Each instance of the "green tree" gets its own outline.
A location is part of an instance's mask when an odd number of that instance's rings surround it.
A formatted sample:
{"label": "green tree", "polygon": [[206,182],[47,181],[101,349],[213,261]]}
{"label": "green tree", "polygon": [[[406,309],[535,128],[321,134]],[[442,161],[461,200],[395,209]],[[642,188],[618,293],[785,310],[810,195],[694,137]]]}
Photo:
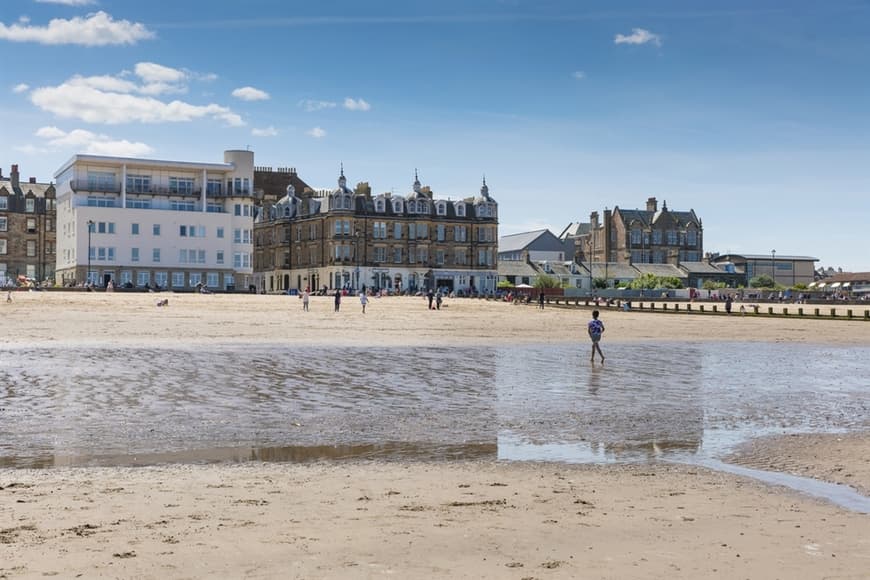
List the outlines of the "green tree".
{"label": "green tree", "polygon": [[555,277],[544,274],[539,274],[536,279],[534,287],[538,289],[561,288],[561,284],[559,280]]}
{"label": "green tree", "polygon": [[708,290],[714,290],[728,287],[727,284],[723,282],[718,282],[707,280],[702,285],[703,289]]}
{"label": "green tree", "polygon": [[761,274],[750,279],[749,282],[749,286],[755,288],[771,288],[774,286],[774,282],[771,276],[765,274]]}
{"label": "green tree", "polygon": [[514,284],[506,280],[505,280],[498,282],[497,288],[500,289],[509,289],[514,288]]}
{"label": "green tree", "polygon": [[594,278],[592,282],[592,287],[595,289],[605,289],[608,287],[607,282],[607,280],[603,278]]}

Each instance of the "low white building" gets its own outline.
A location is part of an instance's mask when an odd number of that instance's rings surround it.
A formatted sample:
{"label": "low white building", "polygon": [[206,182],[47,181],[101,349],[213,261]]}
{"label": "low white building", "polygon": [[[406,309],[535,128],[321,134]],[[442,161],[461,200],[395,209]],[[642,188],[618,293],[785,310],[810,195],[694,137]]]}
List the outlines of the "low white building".
{"label": "low white building", "polygon": [[87,282],[103,287],[111,280],[117,286],[157,287],[175,289],[193,288],[200,284],[218,290],[247,290],[252,283],[252,238],[254,207],[253,190],[254,156],[252,151],[225,150],[223,164],[126,158],[76,154],[55,173],[57,197],[57,282],[66,285]]}

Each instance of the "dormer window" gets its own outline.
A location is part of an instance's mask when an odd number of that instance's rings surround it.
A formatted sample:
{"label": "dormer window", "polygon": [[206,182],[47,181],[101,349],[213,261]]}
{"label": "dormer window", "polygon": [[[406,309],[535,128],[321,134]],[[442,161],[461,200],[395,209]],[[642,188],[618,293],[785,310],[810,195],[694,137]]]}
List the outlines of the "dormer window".
{"label": "dormer window", "polygon": [[438,202],[436,205],[436,209],[437,215],[441,216],[445,216],[447,212],[446,211],[446,203],[442,202]]}
{"label": "dormer window", "polygon": [[382,199],[377,199],[375,203],[375,211],[379,213],[383,213],[385,208],[384,200]]}
{"label": "dormer window", "polygon": [[455,208],[457,216],[461,217],[465,217],[465,203],[461,202],[458,202],[455,206]]}
{"label": "dormer window", "polygon": [[418,201],[418,203],[417,207],[418,213],[427,213],[428,211],[428,206],[426,202],[422,201]]}
{"label": "dormer window", "polygon": [[345,196],[344,199],[344,209],[352,209],[352,201],[350,196]]}
{"label": "dormer window", "polygon": [[400,200],[396,200],[393,204],[393,209],[394,213],[401,214],[402,212],[402,204]]}
{"label": "dormer window", "polygon": [[408,210],[408,213],[412,213],[410,214],[416,213],[417,206],[416,202],[412,200],[408,202],[407,206]]}

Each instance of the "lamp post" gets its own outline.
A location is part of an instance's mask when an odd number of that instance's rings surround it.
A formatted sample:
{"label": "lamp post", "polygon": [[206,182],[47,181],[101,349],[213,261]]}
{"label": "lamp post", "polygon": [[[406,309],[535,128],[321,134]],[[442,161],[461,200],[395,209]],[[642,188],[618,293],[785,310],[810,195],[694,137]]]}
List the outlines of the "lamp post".
{"label": "lamp post", "polygon": [[91,279],[91,237],[93,229],[94,224],[94,220],[88,220],[87,224],[88,228],[88,261],[87,259],[86,285],[90,285]]}
{"label": "lamp post", "polygon": [[355,276],[354,287],[357,291],[361,290],[360,281],[360,266],[359,243],[362,234],[358,229],[354,235],[355,239],[354,248],[355,272]]}
{"label": "lamp post", "polygon": [[775,259],[776,251],[774,248],[772,251],[771,249],[772,261],[772,275],[773,285],[775,289],[776,283],[776,268]]}

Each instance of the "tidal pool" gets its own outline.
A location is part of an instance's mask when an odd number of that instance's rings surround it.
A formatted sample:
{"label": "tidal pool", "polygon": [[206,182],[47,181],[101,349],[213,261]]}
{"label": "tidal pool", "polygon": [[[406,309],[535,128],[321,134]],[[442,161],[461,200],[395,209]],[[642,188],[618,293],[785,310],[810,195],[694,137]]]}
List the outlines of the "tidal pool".
{"label": "tidal pool", "polygon": [[587,343],[549,345],[407,348],[355,347],[309,348],[283,345],[170,348],[0,348],[0,466],[127,465],[170,462],[287,461],[358,458],[445,460],[488,457],[509,460],[546,460],[572,462],[700,461],[714,459],[748,438],[775,433],[835,432],[870,428],[870,348],[758,343],[604,344],[607,363],[590,365]]}

